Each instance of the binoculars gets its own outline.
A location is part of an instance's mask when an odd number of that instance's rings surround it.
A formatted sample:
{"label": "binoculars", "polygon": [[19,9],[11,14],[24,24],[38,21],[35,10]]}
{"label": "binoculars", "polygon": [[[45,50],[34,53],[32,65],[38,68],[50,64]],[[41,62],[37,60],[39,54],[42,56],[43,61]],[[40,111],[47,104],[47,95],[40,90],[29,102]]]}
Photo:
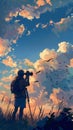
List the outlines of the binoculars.
{"label": "binoculars", "polygon": [[33,72],[26,71],[28,72],[24,73],[24,75],[28,76],[32,76],[33,74]]}

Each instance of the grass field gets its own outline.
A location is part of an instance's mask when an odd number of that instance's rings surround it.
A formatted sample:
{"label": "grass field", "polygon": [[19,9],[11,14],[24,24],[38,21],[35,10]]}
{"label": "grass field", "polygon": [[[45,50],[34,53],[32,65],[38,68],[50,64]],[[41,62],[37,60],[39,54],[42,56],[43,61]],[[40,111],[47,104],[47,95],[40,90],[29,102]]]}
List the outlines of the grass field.
{"label": "grass field", "polygon": [[30,116],[31,115],[27,115],[29,116],[25,115],[22,120],[18,120],[18,118],[15,119],[17,120],[12,120],[12,113],[13,112],[9,111],[8,112],[4,114],[1,108],[0,109],[0,130],[73,130],[73,114],[71,110],[71,108],[65,108],[61,111],[59,115],[55,114],[57,113],[52,112],[50,113],[46,116],[42,116],[42,110],[40,110],[40,112],[38,116],[38,118],[33,118],[33,121]]}

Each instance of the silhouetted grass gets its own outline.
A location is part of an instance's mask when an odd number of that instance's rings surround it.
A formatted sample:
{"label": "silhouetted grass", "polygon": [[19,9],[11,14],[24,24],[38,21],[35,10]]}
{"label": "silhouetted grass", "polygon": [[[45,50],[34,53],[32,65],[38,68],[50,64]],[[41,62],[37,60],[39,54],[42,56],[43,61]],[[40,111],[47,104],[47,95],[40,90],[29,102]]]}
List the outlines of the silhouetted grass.
{"label": "silhouetted grass", "polygon": [[3,113],[1,107],[0,109],[0,130],[29,130],[29,126],[31,128],[30,122],[30,118],[26,115],[25,116],[22,120],[17,120],[19,119],[13,120],[12,119],[12,112],[10,112],[10,111],[4,114]]}
{"label": "silhouetted grass", "polygon": [[38,121],[37,124],[37,126],[32,130],[73,130],[73,113],[71,112],[71,108],[63,108],[63,109],[57,117],[56,114],[54,112],[50,114],[50,118],[49,116],[44,117],[43,119]]}
{"label": "silhouetted grass", "polygon": [[4,114],[1,108],[0,109],[0,130],[73,130],[73,113],[71,112],[71,108],[63,108],[63,109],[58,116],[56,113],[52,112],[45,117],[43,116],[44,110],[43,111],[42,106],[41,108],[40,106],[38,115],[35,119],[34,117],[36,110],[35,108],[33,114],[32,112],[33,120],[32,122],[30,115],[25,115],[22,120],[18,120],[18,118],[15,119],[17,120],[12,120],[12,111],[6,111],[8,112]]}

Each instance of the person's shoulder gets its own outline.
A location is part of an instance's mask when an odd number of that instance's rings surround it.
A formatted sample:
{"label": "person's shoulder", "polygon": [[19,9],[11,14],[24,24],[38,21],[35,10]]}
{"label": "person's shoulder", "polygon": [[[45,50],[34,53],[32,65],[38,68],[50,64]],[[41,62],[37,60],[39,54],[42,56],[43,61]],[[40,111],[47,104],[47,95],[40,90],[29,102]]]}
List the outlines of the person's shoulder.
{"label": "person's shoulder", "polygon": [[14,78],[11,82],[11,84],[14,84],[15,80]]}
{"label": "person's shoulder", "polygon": [[17,79],[17,77],[14,77],[12,81],[13,82],[15,82]]}

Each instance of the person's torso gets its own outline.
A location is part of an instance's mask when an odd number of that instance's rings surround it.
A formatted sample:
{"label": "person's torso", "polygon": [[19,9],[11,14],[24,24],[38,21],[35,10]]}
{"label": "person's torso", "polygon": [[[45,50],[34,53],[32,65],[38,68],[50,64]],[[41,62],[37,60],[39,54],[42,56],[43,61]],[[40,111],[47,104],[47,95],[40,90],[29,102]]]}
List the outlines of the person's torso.
{"label": "person's torso", "polygon": [[25,83],[25,79],[19,79],[18,83],[19,91],[17,94],[13,94],[15,95],[15,98],[25,97],[26,99],[26,88]]}

